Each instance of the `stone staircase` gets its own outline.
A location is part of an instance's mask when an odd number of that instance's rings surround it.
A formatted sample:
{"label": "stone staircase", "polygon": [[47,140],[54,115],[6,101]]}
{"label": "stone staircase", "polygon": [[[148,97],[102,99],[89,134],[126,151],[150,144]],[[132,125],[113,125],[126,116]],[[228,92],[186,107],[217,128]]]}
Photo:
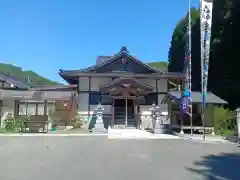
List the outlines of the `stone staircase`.
{"label": "stone staircase", "polygon": [[111,139],[152,139],[153,137],[154,136],[150,133],[146,131],[137,129],[118,129],[112,128],[114,129],[109,129],[108,132],[108,138]]}
{"label": "stone staircase", "polygon": [[[125,125],[125,112],[123,111],[119,111],[115,112],[115,125]],[[133,115],[128,115],[127,120],[128,118],[128,122],[127,123],[129,127],[136,127],[136,120]]]}

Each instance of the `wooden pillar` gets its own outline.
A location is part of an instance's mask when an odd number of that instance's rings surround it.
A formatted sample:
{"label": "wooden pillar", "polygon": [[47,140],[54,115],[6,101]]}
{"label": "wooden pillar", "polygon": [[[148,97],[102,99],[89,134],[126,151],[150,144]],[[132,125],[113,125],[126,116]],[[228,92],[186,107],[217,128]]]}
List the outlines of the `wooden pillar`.
{"label": "wooden pillar", "polygon": [[114,124],[115,112],[115,99],[113,96],[112,101],[113,101],[112,104],[112,118],[111,125],[113,128]]}
{"label": "wooden pillar", "polygon": [[141,125],[141,121],[140,110],[138,97],[137,95],[135,99],[136,107],[136,115],[137,125],[137,129],[140,129]]}
{"label": "wooden pillar", "polygon": [[[14,100],[14,113],[13,114],[15,118],[19,115],[19,100]],[[0,113],[1,113],[1,112],[0,111]]]}
{"label": "wooden pillar", "polygon": [[39,106],[38,101],[36,101],[35,114],[36,115],[38,115],[38,104]]}
{"label": "wooden pillar", "polygon": [[44,100],[44,115],[47,115],[48,114],[47,109],[48,101],[46,100]]}
{"label": "wooden pillar", "polygon": [[28,101],[26,99],[25,103],[26,111],[26,115],[28,115]]}
{"label": "wooden pillar", "polygon": [[157,96],[156,105],[159,105],[158,102],[159,104],[158,100],[159,96],[158,98],[159,95],[158,90],[158,79],[156,79],[156,90]]}
{"label": "wooden pillar", "polygon": [[91,111],[90,106],[90,99],[91,85],[91,77],[88,77],[89,82],[88,80],[89,84],[88,91],[89,96],[88,99],[88,120],[89,122],[90,114],[90,109]]}
{"label": "wooden pillar", "polygon": [[2,115],[3,111],[2,113],[3,104],[3,100],[0,100],[0,123],[1,121],[0,127],[3,128],[4,126],[4,121],[2,117],[3,113]]}
{"label": "wooden pillar", "polygon": [[125,124],[127,127],[127,118],[128,120],[127,116],[128,114],[127,109],[128,111],[127,106],[127,98],[125,98],[125,107],[126,105],[125,110]]}

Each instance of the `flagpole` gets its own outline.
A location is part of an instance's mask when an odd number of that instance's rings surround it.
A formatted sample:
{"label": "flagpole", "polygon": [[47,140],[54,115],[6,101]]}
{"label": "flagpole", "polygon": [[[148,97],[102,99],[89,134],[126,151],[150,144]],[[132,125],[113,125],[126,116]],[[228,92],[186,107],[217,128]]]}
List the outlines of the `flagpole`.
{"label": "flagpole", "polygon": [[[205,132],[204,115],[204,99],[203,95],[204,91],[204,66],[205,56],[205,52],[204,35],[205,29],[203,24],[201,23],[203,22],[200,22],[200,26],[201,42],[201,92],[202,96],[201,109],[201,114],[202,126],[203,140],[205,140]],[[203,11],[203,7],[202,2],[203,4],[202,0],[200,0],[200,15],[201,21],[203,21],[201,15],[202,17]]]}
{"label": "flagpole", "polygon": [[191,54],[192,43],[190,42],[192,41],[191,36],[191,0],[189,0],[189,7],[188,22],[189,38],[189,83],[190,99],[190,109],[189,107],[190,113],[189,111],[190,115],[190,123],[191,133],[191,137],[193,134],[193,129],[192,125],[193,127],[192,118],[192,92],[191,94],[192,88],[191,89],[192,84],[191,86],[192,76],[191,60],[192,59]]}
{"label": "flagpole", "polygon": [[[205,80],[204,67],[206,55],[205,42],[205,34],[206,28],[204,24],[201,24],[201,38],[204,38],[202,39],[201,40],[201,87],[202,97],[201,112],[202,126],[203,140],[205,140],[205,122],[204,118],[205,120],[204,114],[205,116],[205,95],[204,90]],[[200,0],[200,15],[202,15],[203,11],[203,7],[204,9],[202,2],[203,4],[202,0]]]}
{"label": "flagpole", "polygon": [[212,16],[213,4],[213,0],[202,0],[200,1],[201,5],[201,14],[200,18],[201,28],[201,60],[202,82],[202,118],[203,136],[203,140],[205,140],[205,120],[206,100],[207,92],[208,76],[209,56],[211,37]]}

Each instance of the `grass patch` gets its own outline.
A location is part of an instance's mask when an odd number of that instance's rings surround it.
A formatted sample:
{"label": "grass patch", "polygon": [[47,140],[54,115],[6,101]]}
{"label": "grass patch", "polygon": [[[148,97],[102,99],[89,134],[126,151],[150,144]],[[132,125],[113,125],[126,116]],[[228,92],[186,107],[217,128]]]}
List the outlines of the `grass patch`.
{"label": "grass patch", "polygon": [[234,135],[234,131],[233,130],[229,130],[227,129],[222,131],[224,132],[221,134],[226,135]]}

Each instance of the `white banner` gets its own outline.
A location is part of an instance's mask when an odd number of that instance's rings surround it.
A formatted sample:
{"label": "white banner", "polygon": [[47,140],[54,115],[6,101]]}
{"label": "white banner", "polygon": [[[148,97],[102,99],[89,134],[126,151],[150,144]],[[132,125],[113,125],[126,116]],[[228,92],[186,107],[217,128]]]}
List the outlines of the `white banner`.
{"label": "white banner", "polygon": [[211,36],[212,18],[213,0],[201,0],[200,17],[201,44],[201,66],[202,84],[202,88],[203,104],[205,104],[205,98],[207,89],[208,73],[209,60],[210,44]]}

